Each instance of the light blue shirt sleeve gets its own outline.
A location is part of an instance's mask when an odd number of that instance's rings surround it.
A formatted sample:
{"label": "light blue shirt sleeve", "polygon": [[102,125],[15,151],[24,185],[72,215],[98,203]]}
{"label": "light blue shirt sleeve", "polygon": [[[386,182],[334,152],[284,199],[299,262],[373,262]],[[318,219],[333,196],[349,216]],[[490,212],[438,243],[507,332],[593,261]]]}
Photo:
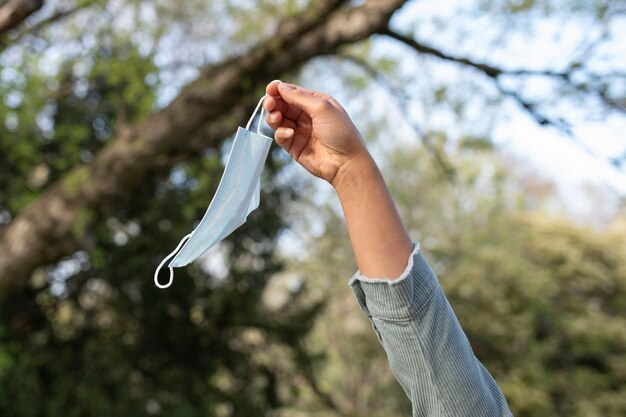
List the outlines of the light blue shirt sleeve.
{"label": "light blue shirt sleeve", "polygon": [[378,338],[386,352],[392,371],[411,401],[414,417],[481,417],[512,416],[506,401],[493,377],[474,355],[468,340],[443,292],[438,280],[419,250],[419,245],[416,241],[414,250],[402,275],[395,280],[367,278],[357,271],[349,283],[362,309],[368,317]]}

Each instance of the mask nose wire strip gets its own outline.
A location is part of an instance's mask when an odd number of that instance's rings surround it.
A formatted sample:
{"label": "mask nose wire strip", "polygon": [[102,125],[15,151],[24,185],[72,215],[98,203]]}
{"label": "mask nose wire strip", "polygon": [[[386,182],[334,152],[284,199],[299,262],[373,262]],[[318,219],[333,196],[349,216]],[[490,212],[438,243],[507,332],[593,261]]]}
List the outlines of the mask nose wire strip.
{"label": "mask nose wire strip", "polygon": [[254,119],[256,114],[259,110],[260,107],[260,110],[261,108],[259,121],[257,127],[257,133],[260,134],[260,130],[264,113],[264,109],[261,106],[266,96],[265,94],[259,101],[248,122],[247,121],[246,130],[250,130],[250,127]]}
{"label": "mask nose wire strip", "polygon": [[191,237],[192,233],[189,234],[182,238],[177,247],[166,257],[162,261],[157,268],[154,274],[154,282],[157,287],[162,289],[167,288],[172,284],[173,280],[173,267],[168,267],[169,271],[169,281],[165,284],[160,284],[158,280],[158,274],[160,270],[168,259],[175,255],[180,249],[183,244]]}

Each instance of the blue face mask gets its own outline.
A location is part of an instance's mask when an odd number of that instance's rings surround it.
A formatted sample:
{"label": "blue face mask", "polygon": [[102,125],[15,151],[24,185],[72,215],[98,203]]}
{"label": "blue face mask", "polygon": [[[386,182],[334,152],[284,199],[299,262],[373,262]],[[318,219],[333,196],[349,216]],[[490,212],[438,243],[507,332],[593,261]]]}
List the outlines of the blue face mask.
{"label": "blue face mask", "polygon": [[[260,199],[260,176],[271,145],[272,139],[259,133],[263,118],[263,110],[261,106],[264,96],[259,102],[245,128],[238,128],[224,171],[216,192],[204,216],[194,231],[184,237],[173,252],[168,255],[160,264],[154,274],[155,285],[160,288],[166,288],[170,286],[173,280],[173,268],[185,266],[193,261],[244,223],[249,213],[256,209],[259,205]],[[168,259],[175,255],[168,266],[170,274],[168,283],[163,284],[158,283],[158,273]],[[261,110],[258,125],[255,133],[249,130],[259,107]]]}

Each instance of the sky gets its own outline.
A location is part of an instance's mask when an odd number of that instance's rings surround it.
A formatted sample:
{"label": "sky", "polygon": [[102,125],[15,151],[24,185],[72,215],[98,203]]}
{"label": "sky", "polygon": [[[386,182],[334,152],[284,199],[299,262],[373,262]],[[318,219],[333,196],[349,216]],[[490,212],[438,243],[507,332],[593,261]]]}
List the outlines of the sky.
{"label": "sky", "polygon": [[[580,15],[547,16],[537,13],[527,16],[516,16],[514,23],[496,17],[489,13],[468,13],[475,8],[476,1],[460,0],[441,1],[412,1],[393,18],[392,27],[404,33],[413,33],[417,39],[440,48],[450,54],[469,57],[501,67],[513,69],[524,68],[539,70],[545,69],[562,70],[592,41],[602,37],[606,38],[594,51],[587,63],[597,72],[626,71],[626,17],[614,18],[606,31],[593,19]],[[594,212],[616,206],[620,198],[626,198],[626,164],[620,169],[609,163],[609,158],[626,154],[626,115],[589,109],[593,103],[577,104],[567,101],[545,104],[546,112],[557,111],[559,116],[565,115],[572,124],[573,137],[551,127],[541,127],[514,102],[504,100],[501,111],[494,124],[491,136],[501,152],[515,154],[548,179],[555,181],[568,210],[574,215],[593,216]],[[529,97],[540,99],[554,93],[549,84],[541,79],[531,79],[519,90]],[[458,83],[460,71],[469,71],[461,67],[437,71],[431,82]],[[597,187],[606,204],[599,208],[597,200],[586,197],[585,192],[589,185]],[[411,71],[423,70],[419,63],[406,58]]]}
{"label": "sky", "polygon": [[[412,82],[400,86],[411,99],[408,108],[413,119],[425,129],[441,129],[459,136],[473,129],[486,132],[497,144],[500,152],[517,156],[547,179],[555,181],[567,209],[575,215],[591,217],[599,209],[597,196],[587,199],[586,191],[591,183],[600,191],[603,211],[609,213],[626,194],[626,166],[619,170],[608,162],[608,158],[626,154],[626,116],[598,111],[592,102],[576,103],[571,100],[553,100],[559,94],[550,83],[538,78],[528,79],[521,87],[515,78],[505,81],[531,99],[536,99],[545,111],[567,117],[573,126],[574,137],[569,137],[556,129],[540,127],[515,103],[506,99],[498,106],[486,106],[484,96],[499,96],[492,82],[476,71],[452,63],[446,64],[435,58],[416,58],[416,53],[394,40],[375,35],[373,45],[384,54],[389,53],[399,61],[403,76]],[[626,42],[619,41],[626,38],[626,15],[613,19],[607,30],[603,32],[598,22],[587,14],[557,13],[547,16],[539,12],[520,14],[508,19],[491,12],[476,12],[476,4],[504,4],[508,2],[483,0],[412,0],[393,17],[391,27],[453,55],[463,56],[511,69],[562,69],[585,50],[584,46],[604,36],[604,40],[587,61],[596,72],[626,71]],[[163,70],[160,75],[163,86],[158,98],[159,106],[164,106],[177,95],[182,86],[197,76],[197,65],[191,62],[173,71]],[[464,119],[459,121],[448,111],[434,105],[425,98],[425,92],[443,84],[449,88],[448,102],[459,98],[468,103]],[[179,39],[179,30],[164,39],[154,62],[166,69],[173,56],[180,60],[178,42],[188,47],[184,59],[200,51],[198,46]],[[362,98],[360,102],[343,97],[355,118],[365,110],[380,108],[380,101],[392,109],[402,105],[373,95]],[[327,77],[317,75],[319,68],[313,63],[309,87],[341,95],[340,88],[332,88],[332,68]],[[46,67],[54,69],[68,51],[65,43],[60,50],[46,51]],[[550,4],[571,3],[575,0],[551,0]],[[211,45],[203,44],[202,51],[212,51]],[[405,122],[403,129],[405,133],[411,130]],[[124,25],[124,19],[118,19],[115,24]],[[626,84],[622,88],[626,95]]]}

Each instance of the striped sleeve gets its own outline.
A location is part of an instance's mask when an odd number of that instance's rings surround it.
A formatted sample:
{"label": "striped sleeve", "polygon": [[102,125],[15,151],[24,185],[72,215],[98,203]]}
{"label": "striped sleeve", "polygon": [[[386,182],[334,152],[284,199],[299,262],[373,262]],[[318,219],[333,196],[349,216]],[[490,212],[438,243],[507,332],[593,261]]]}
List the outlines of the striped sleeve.
{"label": "striped sleeve", "polygon": [[369,318],[376,334],[387,354],[391,369],[412,403],[414,417],[458,417],[462,416],[481,417],[512,416],[502,392],[491,375],[476,358],[466,337],[433,272],[419,250],[419,245],[416,241],[414,250],[402,275],[395,280],[366,278],[358,270],[349,282],[361,308]]}

